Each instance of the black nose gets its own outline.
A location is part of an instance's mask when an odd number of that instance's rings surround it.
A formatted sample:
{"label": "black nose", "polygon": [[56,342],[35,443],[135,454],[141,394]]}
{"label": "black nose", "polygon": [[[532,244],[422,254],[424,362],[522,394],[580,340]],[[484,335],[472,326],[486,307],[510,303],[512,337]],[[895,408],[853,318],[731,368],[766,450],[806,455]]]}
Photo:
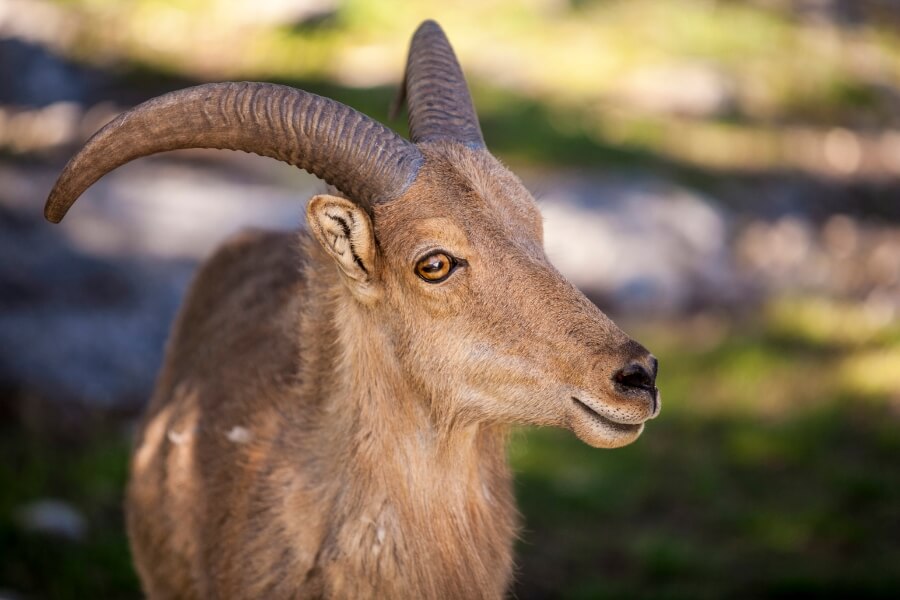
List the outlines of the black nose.
{"label": "black nose", "polygon": [[615,382],[623,386],[643,389],[651,391],[655,390],[655,381],[658,368],[658,362],[655,357],[649,356],[646,365],[641,362],[633,361],[614,375]]}

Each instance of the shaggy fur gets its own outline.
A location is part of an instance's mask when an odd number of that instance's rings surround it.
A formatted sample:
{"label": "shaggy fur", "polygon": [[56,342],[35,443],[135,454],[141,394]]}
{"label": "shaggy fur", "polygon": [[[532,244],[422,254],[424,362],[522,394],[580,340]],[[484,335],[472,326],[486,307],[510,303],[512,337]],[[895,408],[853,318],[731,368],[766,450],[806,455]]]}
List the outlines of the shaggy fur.
{"label": "shaggy fur", "polygon": [[[513,424],[568,426],[592,446],[614,447],[633,441],[659,409],[657,396],[615,385],[615,373],[637,360],[655,373],[654,360],[553,269],[543,253],[541,215],[521,183],[486,152],[445,141],[421,146],[426,161],[412,187],[397,200],[366,210],[338,197],[320,196],[311,201],[307,214],[312,234],[249,232],[232,239],[201,268],[172,332],[162,373],[136,442],[127,497],[128,527],[136,565],[149,598],[500,598],[505,593],[513,571],[512,546],[518,524],[505,452],[508,427]],[[426,283],[415,274],[416,260],[437,247],[467,262],[441,284]]]}

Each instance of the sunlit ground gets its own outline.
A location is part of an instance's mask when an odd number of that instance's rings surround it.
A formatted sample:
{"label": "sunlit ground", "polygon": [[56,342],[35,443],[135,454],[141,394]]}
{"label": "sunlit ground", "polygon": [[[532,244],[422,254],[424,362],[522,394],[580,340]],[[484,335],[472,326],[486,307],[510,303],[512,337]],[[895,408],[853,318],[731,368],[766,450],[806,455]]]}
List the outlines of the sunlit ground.
{"label": "sunlit ground", "polygon": [[[541,152],[504,128],[522,111],[541,114],[557,136],[577,134],[598,145],[694,167],[745,172],[792,170],[837,178],[900,175],[900,116],[896,108],[896,83],[900,77],[900,17],[878,0],[799,2],[784,0],[672,0],[582,1],[546,0],[481,2],[286,0],[247,3],[230,0],[1,0],[0,37],[10,36],[43,46],[80,63],[129,76],[137,87],[164,76],[194,80],[253,79],[301,82],[311,88],[318,82],[347,90],[337,98],[349,102],[353,90],[398,84],[409,34],[423,18],[438,18],[450,34],[473,85],[476,103],[503,156],[515,158],[570,161],[577,152]],[[63,102],[23,113],[14,107],[0,111],[0,145],[21,152],[59,144],[84,135],[77,106]],[[388,105],[365,104],[367,112],[383,119]],[[94,122],[114,108],[106,104],[89,115]],[[581,154],[579,162],[590,165],[594,156]]]}

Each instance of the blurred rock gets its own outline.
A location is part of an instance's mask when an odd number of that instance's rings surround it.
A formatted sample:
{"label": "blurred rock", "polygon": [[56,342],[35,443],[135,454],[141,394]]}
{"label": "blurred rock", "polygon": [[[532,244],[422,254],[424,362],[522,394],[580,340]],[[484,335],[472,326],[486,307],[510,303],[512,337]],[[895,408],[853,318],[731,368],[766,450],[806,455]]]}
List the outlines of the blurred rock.
{"label": "blurred rock", "polygon": [[82,541],[87,533],[87,523],[83,515],[69,504],[63,501],[54,499],[42,499],[31,503],[19,509],[17,514],[19,522],[24,529],[32,533],[38,533],[74,541]]}
{"label": "blurred rock", "polygon": [[93,72],[76,66],[52,54],[43,46],[20,39],[4,39],[0,30],[0,105],[10,105],[24,107],[41,107],[60,102],[84,102],[90,88],[99,84],[100,76]]}
{"label": "blurred rock", "polygon": [[[255,165],[265,160],[235,155],[238,164],[226,173],[219,168],[150,160],[116,171],[90,189],[61,226],[44,222],[40,206],[58,170],[0,166],[0,257],[0,362],[0,384],[64,404],[133,410],[143,405],[151,392],[169,328],[198,261],[229,235],[251,225],[287,229],[298,225],[305,201],[321,183],[295,169],[266,166],[255,176],[240,165]],[[260,183],[273,176],[286,178],[283,186]]]}
{"label": "blurred rock", "polygon": [[632,73],[621,84],[617,92],[617,103],[648,112],[676,115],[697,118],[706,118],[720,116],[733,111],[736,100],[734,83],[721,71],[710,65],[702,63],[687,63],[645,68]]}
{"label": "blurred rock", "polygon": [[545,245],[549,257],[565,276],[586,291],[602,295],[618,310],[673,313],[703,304],[728,302],[740,296],[741,285],[729,263],[728,228],[725,215],[702,195],[650,177],[608,178],[580,176],[545,175],[532,184],[545,218]]}
{"label": "blurred rock", "polygon": [[0,382],[64,402],[80,401],[107,406],[124,403],[137,404],[145,397],[153,381],[167,330],[190,271],[190,266],[133,258],[106,260],[75,250],[65,237],[40,220],[40,216],[14,212],[0,206],[0,254],[5,258],[0,264]]}
{"label": "blurred rock", "polygon": [[794,291],[877,304],[881,312],[900,313],[900,228],[886,223],[868,222],[842,214],[833,215],[820,225],[805,215],[789,214],[775,219],[754,219],[739,229],[734,244],[736,263],[743,277],[772,294]]}

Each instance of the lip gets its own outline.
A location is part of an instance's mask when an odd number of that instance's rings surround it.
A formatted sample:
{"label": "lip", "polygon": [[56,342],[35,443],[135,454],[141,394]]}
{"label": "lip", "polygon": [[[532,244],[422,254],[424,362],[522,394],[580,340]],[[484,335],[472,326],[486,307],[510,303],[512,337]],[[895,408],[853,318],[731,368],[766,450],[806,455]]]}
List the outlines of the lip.
{"label": "lip", "polygon": [[593,408],[586,402],[572,395],[571,399],[578,409],[588,416],[598,421],[607,428],[611,428],[625,434],[633,433],[639,430],[643,425],[643,421],[636,423],[627,423],[612,419],[602,414]]}
{"label": "lip", "polygon": [[568,424],[570,429],[584,442],[591,446],[599,448],[618,448],[629,444],[637,439],[643,431],[645,419],[636,420],[631,422],[622,422],[621,418],[611,418],[619,415],[611,415],[604,405],[592,398],[584,398],[571,396],[568,405]]}

